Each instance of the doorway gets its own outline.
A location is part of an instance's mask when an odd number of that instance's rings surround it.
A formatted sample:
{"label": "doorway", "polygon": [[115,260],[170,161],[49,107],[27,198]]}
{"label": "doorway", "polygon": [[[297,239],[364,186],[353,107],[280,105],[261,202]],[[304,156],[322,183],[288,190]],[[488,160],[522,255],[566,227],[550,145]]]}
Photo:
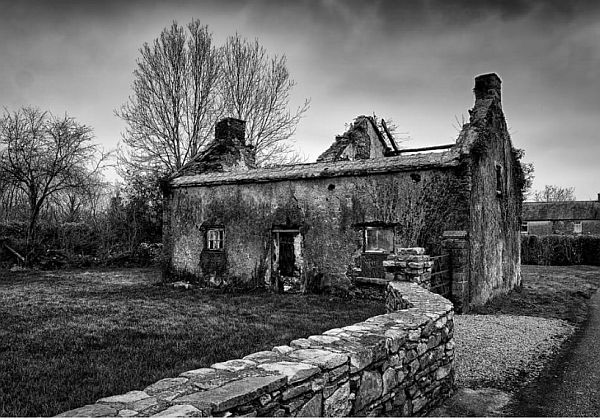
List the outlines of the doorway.
{"label": "doorway", "polygon": [[297,292],[301,291],[302,255],[302,236],[299,229],[272,229],[273,240],[272,277],[271,281],[274,288],[280,292]]}

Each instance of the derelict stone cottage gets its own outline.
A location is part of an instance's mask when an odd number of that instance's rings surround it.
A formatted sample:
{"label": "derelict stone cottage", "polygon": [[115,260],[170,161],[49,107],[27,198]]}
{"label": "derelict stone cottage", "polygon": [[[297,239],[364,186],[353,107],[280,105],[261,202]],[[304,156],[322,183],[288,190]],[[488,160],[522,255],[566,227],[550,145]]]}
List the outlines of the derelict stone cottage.
{"label": "derelict stone cottage", "polygon": [[[314,163],[259,169],[254,164],[252,147],[245,143],[244,121],[228,118],[218,123],[213,144],[164,182],[164,250],[170,271],[214,282],[226,281],[253,286],[276,287],[282,277],[297,278],[305,289],[320,285],[346,286],[358,277],[385,277],[384,260],[393,258],[398,248],[423,247],[428,255],[451,254],[452,298],[460,311],[520,285],[520,222],[522,171],[511,144],[501,105],[501,80],[494,73],[475,78],[475,105],[455,144],[414,151],[399,149],[386,129],[380,130],[371,117],[358,117],[348,131],[334,142]],[[418,254],[413,263],[422,265]]]}

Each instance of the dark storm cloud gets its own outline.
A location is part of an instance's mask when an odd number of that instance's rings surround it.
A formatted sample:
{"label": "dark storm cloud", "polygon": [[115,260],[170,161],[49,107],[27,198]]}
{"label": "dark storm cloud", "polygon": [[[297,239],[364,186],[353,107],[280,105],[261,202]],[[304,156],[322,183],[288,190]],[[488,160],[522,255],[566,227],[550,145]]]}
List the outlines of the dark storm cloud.
{"label": "dark storm cloud", "polygon": [[[279,0],[127,1],[0,1],[0,105],[12,108],[31,103],[59,114],[65,111],[95,127],[98,140],[113,148],[123,127],[112,111],[126,101],[139,48],[145,42],[151,42],[173,19],[184,25],[196,17],[209,26],[218,45],[235,31],[248,38],[257,37],[271,54],[286,54],[291,75],[297,82],[293,99],[299,102],[311,96],[313,106],[297,130],[298,144],[314,158],[355,115],[374,112],[393,118],[422,145],[446,142],[456,134],[451,123],[472,105],[472,82],[475,75],[495,71],[503,80],[504,107],[517,145],[526,149],[528,159],[535,162],[539,185],[564,182],[583,190],[574,177],[580,164],[588,178],[600,178],[600,173],[589,160],[577,158],[578,150],[584,149],[586,157],[600,153],[597,116],[600,112],[600,1],[489,1],[430,1],[299,0],[287,3]],[[560,172],[554,169],[559,164],[566,168]]]}
{"label": "dark storm cloud", "polygon": [[422,19],[442,23],[446,27],[456,25],[469,24],[475,21],[492,16],[496,16],[504,20],[518,19],[524,17],[544,20],[559,21],[572,19],[579,13],[597,9],[597,2],[589,1],[537,0],[520,0],[502,1],[492,0],[470,1],[466,0],[450,1],[425,1],[414,4],[409,4],[402,2],[394,2],[393,4],[382,2],[380,10],[384,20],[389,23],[401,22],[409,25]]}

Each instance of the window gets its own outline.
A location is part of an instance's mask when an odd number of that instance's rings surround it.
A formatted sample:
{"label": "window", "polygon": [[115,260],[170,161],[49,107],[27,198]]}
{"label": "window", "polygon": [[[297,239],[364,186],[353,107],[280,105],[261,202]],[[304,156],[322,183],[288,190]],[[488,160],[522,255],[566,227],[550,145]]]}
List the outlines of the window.
{"label": "window", "polygon": [[365,252],[377,252],[384,253],[393,252],[394,248],[394,228],[374,227],[366,227],[364,231],[364,246]]}
{"label": "window", "polygon": [[223,250],[224,240],[224,229],[222,228],[207,229],[207,250]]}
{"label": "window", "polygon": [[496,191],[498,196],[499,196],[503,194],[503,167],[497,163],[495,167],[496,171]]}
{"label": "window", "polygon": [[521,233],[524,234],[528,234],[528,222],[522,222],[521,225]]}
{"label": "window", "polygon": [[582,223],[581,221],[579,222],[574,222],[573,225],[573,232],[577,234],[581,234],[582,232]]}

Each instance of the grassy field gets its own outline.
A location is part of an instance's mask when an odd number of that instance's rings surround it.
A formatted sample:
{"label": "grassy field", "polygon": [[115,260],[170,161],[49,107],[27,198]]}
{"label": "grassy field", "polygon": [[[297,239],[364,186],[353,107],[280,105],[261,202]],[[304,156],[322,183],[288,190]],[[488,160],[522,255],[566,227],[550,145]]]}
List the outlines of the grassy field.
{"label": "grassy field", "polygon": [[140,389],[164,377],[176,376],[181,372],[288,343],[292,339],[318,333],[332,328],[351,324],[384,312],[382,302],[355,301],[351,302],[324,296],[280,295],[261,292],[248,295],[230,295],[199,290],[182,291],[155,285],[159,278],[156,271],[146,268],[108,271],[18,272],[0,271],[0,416],[49,416],[93,402],[102,397]]}
{"label": "grassy field", "polygon": [[587,316],[587,309],[586,302],[600,285],[600,267],[583,265],[563,266],[550,266],[522,265],[522,289],[513,291],[507,295],[499,297],[489,302],[484,306],[476,308],[472,314],[504,314],[530,316],[566,320],[577,325],[581,324]]}

